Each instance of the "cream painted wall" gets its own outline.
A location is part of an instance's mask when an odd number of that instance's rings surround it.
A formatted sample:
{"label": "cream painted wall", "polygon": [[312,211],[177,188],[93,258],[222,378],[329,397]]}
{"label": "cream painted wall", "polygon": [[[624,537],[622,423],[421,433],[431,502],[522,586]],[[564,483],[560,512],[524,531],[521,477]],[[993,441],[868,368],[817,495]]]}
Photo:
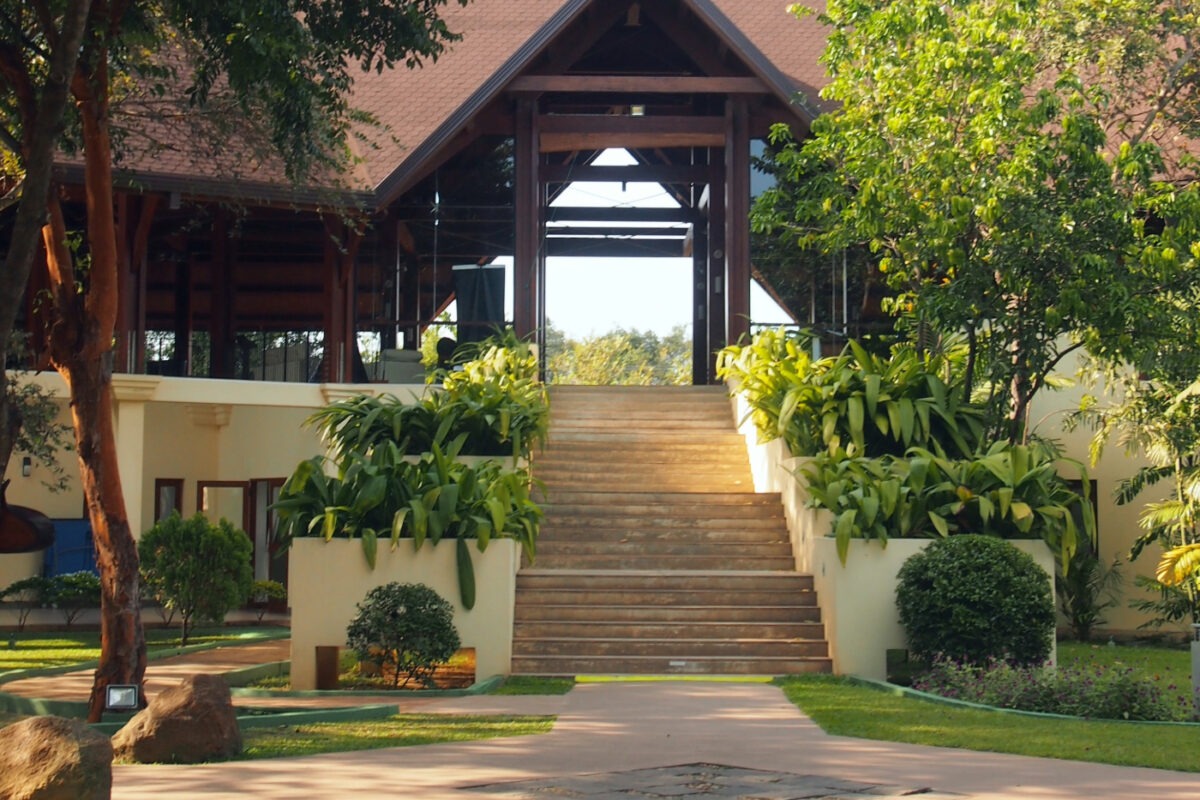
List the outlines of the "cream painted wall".
{"label": "cream painted wall", "polygon": [[[856,540],[851,542],[845,565],[838,559],[835,539],[826,537],[814,540],[812,557],[814,582],[820,605],[836,673],[857,675],[878,680],[886,680],[886,650],[906,648],[906,639],[896,606],[897,575],[906,560],[931,544],[932,540],[891,539],[884,548],[878,541]],[[1045,572],[1053,586],[1054,560],[1044,542],[1011,540],[1009,544],[1030,555]],[[1056,655],[1056,644],[1052,644],[1052,662]]]}
{"label": "cream painted wall", "polygon": [[[197,480],[215,479],[218,474],[218,443],[220,428],[210,425],[206,407],[181,404],[152,402],[147,404],[145,419],[147,444],[142,465],[121,465],[122,477],[126,487],[138,485],[142,524],[137,532],[138,536],[154,523],[154,484],[156,479],[183,479],[181,515],[187,517],[196,513]],[[134,498],[127,488],[127,503],[133,505]]]}
{"label": "cream painted wall", "polygon": [[44,387],[56,394],[59,407],[57,423],[68,428],[65,439],[71,444],[71,449],[60,452],[59,462],[71,480],[69,486],[63,491],[52,493],[43,486],[42,481],[49,478],[49,471],[35,463],[29,478],[21,475],[22,452],[15,451],[5,476],[10,481],[6,495],[9,503],[34,508],[52,518],[80,518],[83,512],[83,495],[77,479],[78,469],[77,457],[74,450],[74,434],[71,428],[72,422],[63,384],[55,374],[52,381],[38,380]]}
{"label": "cream painted wall", "polygon": [[414,552],[410,540],[403,540],[394,552],[385,544],[380,547],[375,570],[371,570],[364,559],[360,540],[304,538],[295,540],[289,554],[289,600],[292,607],[292,639],[291,688],[301,690],[316,688],[315,648],[319,646],[345,646],[346,630],[360,602],[371,589],[389,582],[423,582],[452,604],[455,624],[463,646],[476,649],[476,677],[480,680],[510,673],[511,666],[516,574],[519,552],[516,542],[509,539],[493,540],[484,553],[471,546],[477,589],[476,605],[468,612],[459,602],[455,542],[447,540],[437,546],[427,545]]}
{"label": "cream painted wall", "polygon": [[[114,417],[125,502],[136,537],[154,523],[154,483],[157,478],[182,479],[182,513],[187,517],[197,512],[197,483],[202,480],[243,480],[288,477],[299,462],[322,451],[319,435],[301,424],[312,412],[332,401],[357,394],[385,391],[404,397],[424,391],[422,386],[288,384],[148,376],[118,375],[113,377],[116,406]],[[20,475],[20,453],[16,455],[7,475],[11,479],[8,501],[35,508],[52,517],[79,519],[84,512],[75,453],[67,452],[63,461],[71,483],[67,490],[53,495],[40,484],[38,468],[28,479]],[[41,554],[25,557],[0,557],[0,587],[40,570]],[[69,426],[65,384],[55,372],[24,376],[62,399],[60,421]],[[216,512],[241,525],[240,506],[229,493],[219,497]]]}
{"label": "cream painted wall", "polygon": [[300,462],[322,452],[323,445],[317,432],[304,426],[304,422],[316,408],[300,408],[290,407],[276,408],[244,405],[233,407],[228,426],[221,428],[218,449],[218,473],[222,480],[243,480],[288,477]]}
{"label": "cream painted wall", "polygon": [[43,551],[30,553],[0,554],[0,590],[21,579],[35,575],[41,574],[43,557]]}
{"label": "cream painted wall", "polygon": [[[1151,597],[1133,584],[1136,575],[1153,577],[1161,549],[1151,546],[1134,562],[1128,562],[1129,549],[1141,531],[1138,520],[1145,503],[1159,499],[1167,493],[1167,487],[1162,486],[1143,493],[1134,503],[1122,506],[1115,502],[1115,492],[1121,480],[1130,476],[1148,462],[1139,454],[1129,455],[1119,446],[1111,442],[1104,447],[1102,459],[1094,467],[1087,462],[1092,432],[1086,428],[1068,432],[1063,430],[1063,421],[1068,413],[1077,409],[1085,393],[1098,394],[1104,387],[1088,387],[1078,382],[1073,386],[1056,391],[1044,391],[1035,400],[1030,416],[1036,431],[1063,443],[1067,455],[1087,465],[1090,477],[1097,482],[1095,502],[1097,507],[1098,531],[1101,558],[1110,564],[1115,558],[1123,562],[1120,568],[1124,579],[1122,597],[1118,605],[1104,611],[1107,622],[1098,632],[1132,633],[1146,620],[1147,616],[1129,607],[1130,600]],[[1060,375],[1075,376],[1080,368],[1079,358],[1070,357],[1060,366]],[[1165,626],[1163,631],[1176,631],[1184,635],[1190,630],[1187,625]]]}

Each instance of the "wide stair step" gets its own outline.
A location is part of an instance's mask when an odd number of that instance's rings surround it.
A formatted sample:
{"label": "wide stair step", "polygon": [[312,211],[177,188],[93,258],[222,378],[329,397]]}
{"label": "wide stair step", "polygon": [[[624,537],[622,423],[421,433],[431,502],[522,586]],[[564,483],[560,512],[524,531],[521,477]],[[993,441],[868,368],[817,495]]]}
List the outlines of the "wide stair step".
{"label": "wide stair step", "polygon": [[811,577],[796,573],[779,494],[755,494],[743,439],[735,432],[730,404],[722,387],[553,387],[549,445],[533,459],[534,473],[543,486],[538,495],[545,511],[536,563],[518,573],[513,671],[526,674],[774,674],[829,671],[831,664]]}

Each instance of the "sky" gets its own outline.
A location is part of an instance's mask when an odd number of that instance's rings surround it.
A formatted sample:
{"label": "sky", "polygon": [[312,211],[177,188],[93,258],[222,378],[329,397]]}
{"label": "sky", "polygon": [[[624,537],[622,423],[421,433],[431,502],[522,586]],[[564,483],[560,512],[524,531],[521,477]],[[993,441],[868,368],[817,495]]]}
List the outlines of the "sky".
{"label": "sky", "polygon": [[[602,334],[617,327],[668,334],[675,325],[691,326],[691,258],[623,258],[617,259],[554,257],[547,261],[547,315],[551,323],[572,339]],[[581,183],[577,182],[568,187],[550,206],[632,207],[679,207],[657,183]],[[751,283],[751,317],[753,321],[772,324],[790,322],[789,318],[757,284]],[[596,161],[596,165],[627,165],[635,162],[624,150],[608,150]],[[506,317],[512,320],[512,257],[502,257],[495,262],[506,265]],[[641,292],[630,292],[632,286],[642,286]]]}

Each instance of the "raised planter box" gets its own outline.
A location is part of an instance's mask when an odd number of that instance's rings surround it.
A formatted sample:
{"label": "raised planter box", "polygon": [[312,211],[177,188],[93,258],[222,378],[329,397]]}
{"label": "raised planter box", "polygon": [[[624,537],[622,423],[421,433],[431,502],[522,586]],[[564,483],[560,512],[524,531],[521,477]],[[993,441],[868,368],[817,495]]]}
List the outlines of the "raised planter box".
{"label": "raised planter box", "polygon": [[[852,540],[845,566],[839,561],[832,533],[832,517],[827,510],[807,508],[808,494],[803,479],[794,477],[808,459],[792,456],[781,439],[760,443],[757,430],[748,418],[749,406],[739,393],[732,391],[733,414],[746,443],[757,492],[780,492],[797,571],[812,574],[836,673],[857,675],[877,680],[886,680],[886,650],[906,648],[905,634],[899,622],[895,596],[898,571],[907,558],[930,544],[931,540],[891,539],[885,549],[878,541]],[[1050,576],[1052,595],[1055,568],[1053,556],[1043,542],[1014,540],[1009,542],[1030,555]]]}
{"label": "raised planter box", "polygon": [[411,540],[403,540],[393,552],[385,540],[380,543],[376,567],[372,571],[364,559],[360,540],[302,538],[294,540],[289,553],[289,595],[292,637],[291,677],[293,690],[316,689],[316,647],[321,646],[345,646],[346,629],[368,591],[389,582],[424,583],[454,605],[454,621],[463,647],[475,647],[477,680],[510,673],[511,665],[516,573],[519,561],[519,544],[509,539],[492,540],[485,553],[479,553],[473,541],[470,546],[476,578],[477,594],[474,610],[468,611],[460,605],[454,541],[446,540],[434,547],[428,543],[415,552]]}
{"label": "raised planter box", "polygon": [[[906,648],[905,633],[900,623],[896,603],[897,574],[907,559],[931,544],[932,540],[891,539],[885,548],[878,541],[856,540],[851,542],[845,566],[838,559],[835,539],[822,536],[813,542],[813,577],[836,672],[885,681],[887,675],[886,650]],[[1010,540],[1009,544],[1030,555],[1049,576],[1053,593],[1054,558],[1046,545],[1039,540]],[[1052,662],[1057,654],[1055,647],[1051,652]]]}

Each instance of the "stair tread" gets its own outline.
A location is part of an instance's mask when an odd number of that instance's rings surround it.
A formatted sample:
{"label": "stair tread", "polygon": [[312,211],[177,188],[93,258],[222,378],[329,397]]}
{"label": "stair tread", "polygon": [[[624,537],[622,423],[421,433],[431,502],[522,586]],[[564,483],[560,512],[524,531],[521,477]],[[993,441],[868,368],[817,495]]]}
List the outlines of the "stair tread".
{"label": "stair tread", "polygon": [[527,674],[686,673],[773,674],[794,671],[829,671],[831,664],[811,575],[796,572],[779,493],[755,494],[743,437],[737,432],[726,388],[718,387],[552,387],[549,443],[533,459],[533,472],[543,483],[542,549],[537,563],[518,570],[513,671]]}

